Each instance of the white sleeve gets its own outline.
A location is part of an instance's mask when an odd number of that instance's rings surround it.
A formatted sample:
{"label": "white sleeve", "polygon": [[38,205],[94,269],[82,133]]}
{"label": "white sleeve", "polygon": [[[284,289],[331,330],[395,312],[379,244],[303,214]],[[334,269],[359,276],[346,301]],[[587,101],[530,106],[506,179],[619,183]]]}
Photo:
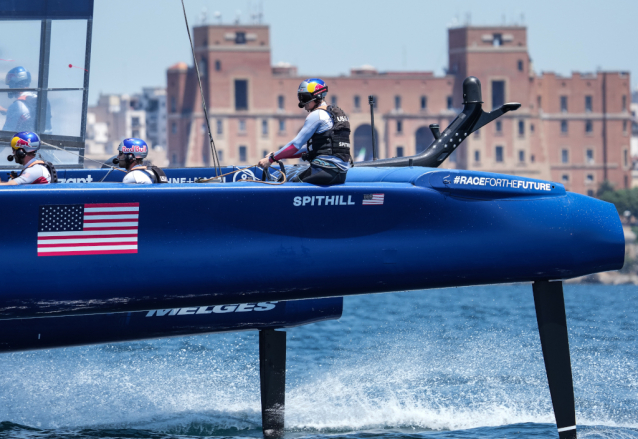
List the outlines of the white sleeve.
{"label": "white sleeve", "polygon": [[38,164],[31,167],[27,169],[18,177],[12,180],[19,185],[26,184],[46,184],[51,182],[51,177],[49,172],[47,168],[43,166]]}
{"label": "white sleeve", "polygon": [[142,171],[134,170],[135,171],[128,172],[123,179],[123,183],[132,184],[151,184],[153,183],[150,177],[146,173]]}

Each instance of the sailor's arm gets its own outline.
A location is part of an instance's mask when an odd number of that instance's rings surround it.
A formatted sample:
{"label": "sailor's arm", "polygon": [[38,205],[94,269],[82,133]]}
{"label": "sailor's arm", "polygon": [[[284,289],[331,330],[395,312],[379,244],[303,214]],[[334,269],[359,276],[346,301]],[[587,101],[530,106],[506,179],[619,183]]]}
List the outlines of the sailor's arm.
{"label": "sailor's arm", "polygon": [[2,182],[0,179],[0,186],[10,186],[19,185],[19,183],[14,180],[16,179],[11,179],[6,182]]}
{"label": "sailor's arm", "polygon": [[268,168],[273,161],[290,158],[299,158],[305,150],[304,148],[306,144],[318,128],[321,122],[318,113],[311,113],[306,119],[302,128],[294,139],[272,155],[270,155],[259,161],[259,166],[263,168]]}

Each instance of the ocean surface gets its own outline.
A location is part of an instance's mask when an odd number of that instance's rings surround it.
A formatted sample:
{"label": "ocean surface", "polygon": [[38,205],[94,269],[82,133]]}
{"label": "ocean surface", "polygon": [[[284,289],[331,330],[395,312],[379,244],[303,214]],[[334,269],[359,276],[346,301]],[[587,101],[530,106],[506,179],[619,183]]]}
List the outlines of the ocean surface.
{"label": "ocean surface", "polygon": [[[386,438],[390,439],[463,438],[557,438],[535,317],[531,284],[460,288],[364,296],[345,298],[343,318],[288,330],[286,438]],[[251,331],[20,353],[0,354],[0,438],[126,438],[261,437],[257,331]],[[574,379],[579,438],[638,438],[638,286],[564,285]]]}

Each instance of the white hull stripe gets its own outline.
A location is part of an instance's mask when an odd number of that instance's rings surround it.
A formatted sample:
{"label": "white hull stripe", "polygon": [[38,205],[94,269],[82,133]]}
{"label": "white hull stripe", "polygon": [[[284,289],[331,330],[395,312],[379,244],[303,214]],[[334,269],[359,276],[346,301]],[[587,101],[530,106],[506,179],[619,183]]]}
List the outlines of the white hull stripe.
{"label": "white hull stripe", "polygon": [[38,248],[38,253],[57,252],[84,251],[97,251],[120,250],[137,250],[137,245],[126,245],[104,246],[99,246],[91,246],[69,247],[66,246],[62,247],[42,248]]}
{"label": "white hull stripe", "polygon": [[103,238],[71,239],[55,239],[39,240],[38,244],[42,245],[57,244],[69,244],[92,243],[129,242],[137,242],[137,236],[132,236],[130,237]]}
{"label": "white hull stripe", "polygon": [[91,231],[59,232],[39,232],[37,237],[47,237],[52,236],[57,237],[62,235],[67,236],[78,236],[80,237],[86,235],[133,235],[137,235],[138,231],[136,228],[131,230],[101,230]]}
{"label": "white hull stripe", "polygon": [[558,433],[566,431],[574,430],[576,429],[576,425],[572,426],[562,428],[558,428]]}
{"label": "white hull stripe", "polygon": [[99,208],[86,208],[85,207],[84,212],[92,213],[107,212],[139,212],[139,207],[101,207]]}

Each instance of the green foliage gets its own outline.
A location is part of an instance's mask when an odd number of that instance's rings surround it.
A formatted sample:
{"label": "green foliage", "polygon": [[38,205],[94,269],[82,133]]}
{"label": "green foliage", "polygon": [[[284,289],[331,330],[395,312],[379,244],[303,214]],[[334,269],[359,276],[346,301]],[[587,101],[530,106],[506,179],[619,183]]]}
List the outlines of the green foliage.
{"label": "green foliage", "polygon": [[608,181],[604,181],[600,186],[597,192],[597,197],[602,200],[614,204],[620,216],[624,216],[624,211],[629,211],[633,217],[638,217],[638,188],[615,190],[613,186]]}

